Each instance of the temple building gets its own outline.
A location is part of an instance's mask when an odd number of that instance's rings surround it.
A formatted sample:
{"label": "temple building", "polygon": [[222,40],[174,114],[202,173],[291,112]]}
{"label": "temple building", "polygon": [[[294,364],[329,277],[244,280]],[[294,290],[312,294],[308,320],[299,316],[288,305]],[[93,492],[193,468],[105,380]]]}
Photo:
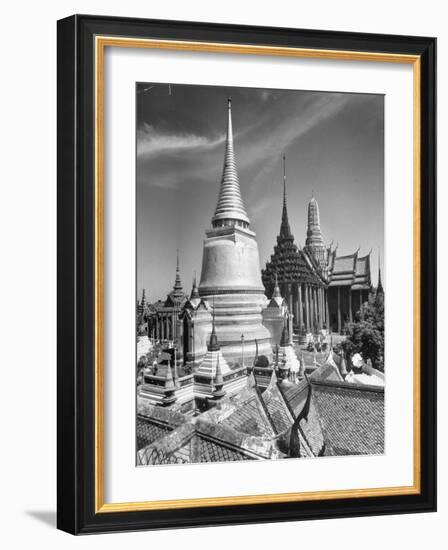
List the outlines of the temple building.
{"label": "temple building", "polygon": [[[281,292],[285,299],[289,310],[294,317],[294,328],[300,332],[316,332],[328,323],[328,312],[326,307],[327,299],[326,295],[327,283],[324,275],[319,269],[316,261],[297,246],[289,224],[287,207],[285,157],[283,157],[283,201],[280,231],[277,237],[277,243],[274,247],[274,252],[262,272],[262,279],[268,297],[273,296],[277,280]],[[309,225],[310,238],[315,239],[309,243],[317,241],[315,224],[313,218],[313,223]]]}
{"label": "temple building", "polygon": [[351,255],[337,256],[337,247],[333,249],[325,246],[320,224],[319,206],[314,196],[309,200],[306,239],[303,249],[297,246],[290,229],[287,207],[285,157],[283,157],[283,203],[280,230],[273,253],[262,272],[262,280],[268,297],[274,296],[277,281],[281,292],[285,298],[289,310],[294,316],[294,332],[317,332],[324,328],[333,332],[342,333],[347,322],[353,321],[356,313],[367,299],[372,288],[370,266],[370,253],[361,257],[358,250]]}
{"label": "temple building", "polygon": [[207,353],[207,344],[212,328],[212,308],[210,303],[200,297],[195,277],[193,281],[192,291],[189,298],[184,304],[180,316],[180,329],[177,342],[178,349],[182,351],[182,356],[183,364],[194,368],[198,366]]}
{"label": "temple building", "polygon": [[255,233],[250,229],[250,222],[241,195],[233,143],[231,100],[228,99],[228,122],[223,171],[217,205],[213,216],[211,229],[207,230],[203,248],[203,257],[199,293],[201,297],[211,303],[216,314],[216,329],[222,348],[223,355],[230,364],[242,364],[245,358],[251,365],[258,345],[259,353],[272,359],[272,350],[269,331],[262,323],[262,310],[267,303],[261,278],[258,246]]}
{"label": "temple building", "polygon": [[370,253],[361,257],[358,250],[352,254],[343,256],[337,256],[337,250],[328,249],[328,302],[330,322],[330,327],[332,331],[340,333],[346,323],[354,320],[356,312],[359,311],[363,303],[367,301],[370,292],[372,288],[371,280],[370,261]]}
{"label": "temple building", "polygon": [[150,313],[148,315],[148,333],[149,337],[160,341],[174,341],[178,339],[179,335],[179,316],[188,297],[184,292],[180,277],[179,262],[179,255],[177,255],[177,259],[175,281],[173,286],[173,290],[169,293],[164,301],[160,300],[152,304]]}
{"label": "temple building", "polygon": [[289,314],[288,306],[284,298],[282,297],[278,283],[277,274],[275,274],[275,284],[271,299],[269,301],[267,306],[262,310],[263,323],[269,330],[271,337],[271,343],[273,348],[280,344],[285,321],[287,318],[290,325],[289,329],[291,336],[293,328],[292,324],[293,316]]}
{"label": "temple building", "polygon": [[205,411],[215,406],[226,395],[230,396],[235,394],[245,387],[247,379],[247,369],[241,365],[231,369],[224,357],[219,343],[215,325],[215,316],[213,314],[210,338],[207,344],[207,350],[198,367],[193,369],[186,367],[178,353],[177,347],[167,348],[160,354],[156,365],[148,366],[143,373],[143,382],[138,391],[139,398],[152,405],[166,407],[184,414],[194,414]]}

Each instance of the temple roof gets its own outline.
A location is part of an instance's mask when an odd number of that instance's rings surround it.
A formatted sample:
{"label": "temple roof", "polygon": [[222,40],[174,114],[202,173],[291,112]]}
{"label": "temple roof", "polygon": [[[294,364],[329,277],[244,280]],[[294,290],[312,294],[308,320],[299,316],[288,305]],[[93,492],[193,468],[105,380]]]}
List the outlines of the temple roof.
{"label": "temple roof", "polygon": [[274,370],[271,376],[270,382],[268,386],[261,396],[263,401],[265,404],[275,431],[278,434],[286,432],[292,425],[294,421],[294,417],[289,409],[281,392],[279,389],[276,375]]}
{"label": "temple roof", "polygon": [[286,381],[278,383],[276,372],[271,370],[269,384],[262,394],[253,375],[249,377],[246,387],[237,394],[221,399],[219,406],[212,408],[196,417],[189,417],[163,407],[147,406],[138,401],[137,441],[139,449],[137,459],[139,464],[157,464],[228,461],[282,457],[286,453],[290,456],[301,456],[382,454],[384,450],[384,389],[372,386],[361,386],[327,377],[322,366],[318,376],[311,376],[296,384]]}
{"label": "temple roof", "polygon": [[[327,380],[334,381],[342,381],[343,379],[340,372],[340,368],[335,360],[335,353],[331,349],[324,364],[320,366],[311,373],[309,377],[309,381],[323,381]],[[340,358],[338,358],[338,363],[340,363]]]}
{"label": "temple roof", "polygon": [[173,428],[163,425],[157,423],[150,420],[137,417],[136,429],[137,439],[137,449],[139,450],[171,432]]}
{"label": "temple roof", "polygon": [[262,441],[244,432],[233,429],[230,425],[220,423],[215,417],[220,411],[213,409],[200,416],[190,420],[138,451],[137,460],[139,465],[185,463],[216,462],[250,460],[268,458],[281,454],[270,441]]}
{"label": "temple roof", "polygon": [[337,383],[328,382],[312,382],[312,395],[325,434],[326,448],[326,454],[348,455],[369,454],[382,454],[384,450],[384,392],[383,388],[360,386],[342,382]]}
{"label": "temple roof", "polygon": [[277,243],[274,247],[274,252],[262,272],[262,280],[268,295],[274,290],[272,297],[280,297],[280,290],[276,293],[279,281],[282,284],[295,282],[322,285],[323,283],[317,271],[307,259],[303,251],[298,249],[290,229],[287,210],[286,180],[285,161],[285,156],[283,156],[283,198],[281,222],[279,235],[277,237]]}
{"label": "temple roof", "polygon": [[228,121],[226,142],[223,171],[217,205],[212,221],[213,226],[218,225],[219,220],[239,220],[248,224],[250,223],[242,200],[236,163],[233,142],[232,118],[231,113],[231,99],[228,99]]}
{"label": "temple roof", "polygon": [[358,251],[348,255],[340,256],[336,256],[336,250],[329,250],[328,254],[329,276],[329,286],[349,286],[354,290],[358,290],[363,289],[367,290],[371,288],[370,257],[370,252],[365,256],[359,256]]}
{"label": "temple roof", "polygon": [[277,238],[277,243],[274,247],[274,252],[262,272],[262,280],[268,295],[274,287],[276,274],[280,284],[291,283],[295,282],[300,283],[314,284],[321,286],[324,282],[306,260],[304,252],[298,249],[295,243],[289,239],[284,239],[279,235]]}
{"label": "temple roof", "polygon": [[250,435],[260,437],[264,439],[270,439],[276,436],[275,430],[263,403],[257,391],[253,389],[247,392],[245,399],[239,401],[239,405],[232,414],[225,419],[224,424],[231,427],[236,430]]}
{"label": "temple roof", "polygon": [[[298,420],[298,429],[308,448],[311,453],[311,455],[316,456],[323,454],[325,447],[325,437],[322,424],[315,400],[312,394],[312,389],[311,385],[308,389],[307,400]],[[302,454],[308,455],[309,454],[302,451]]]}

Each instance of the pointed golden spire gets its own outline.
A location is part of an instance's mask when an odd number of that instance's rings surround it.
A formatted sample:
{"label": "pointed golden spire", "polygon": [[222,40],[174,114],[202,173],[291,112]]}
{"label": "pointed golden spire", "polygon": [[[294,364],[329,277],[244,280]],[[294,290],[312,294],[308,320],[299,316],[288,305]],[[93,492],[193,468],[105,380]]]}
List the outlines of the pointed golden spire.
{"label": "pointed golden spire", "polygon": [[196,299],[200,299],[200,295],[198,290],[196,277],[196,273],[195,271],[192,286],[192,288],[190,296],[190,300]]}
{"label": "pointed golden spire", "polygon": [[223,220],[239,221],[249,225],[249,220],[242,200],[234,151],[231,109],[231,100],[229,97],[228,102],[228,120],[226,144],[223,171],[217,206],[212,221],[213,227],[218,227]]}
{"label": "pointed golden spire", "polygon": [[377,290],[377,294],[383,294],[384,292],[382,284],[381,275],[381,258],[380,253],[378,248],[378,279]]}
{"label": "pointed golden spire", "polygon": [[272,296],[271,298],[282,298],[278,283],[278,278],[277,271],[275,271],[275,284]]}
{"label": "pointed golden spire", "polygon": [[173,293],[172,291],[173,296],[183,296],[183,289],[180,277],[179,260],[179,251],[177,250],[176,271],[175,282],[173,286]]}
{"label": "pointed golden spire", "polygon": [[142,294],[141,305],[141,306],[143,310],[146,306],[146,299],[145,288],[143,288]]}
{"label": "pointed golden spire", "polygon": [[285,238],[291,238],[292,236],[289,224],[288,216],[287,211],[286,185],[286,158],[284,154],[283,155],[283,200],[282,215],[280,233],[280,237]]}
{"label": "pointed golden spire", "polygon": [[211,351],[218,351],[221,349],[220,348],[218,340],[215,329],[215,306],[213,302],[212,319],[212,332],[210,338],[210,340],[208,346],[208,350]]}

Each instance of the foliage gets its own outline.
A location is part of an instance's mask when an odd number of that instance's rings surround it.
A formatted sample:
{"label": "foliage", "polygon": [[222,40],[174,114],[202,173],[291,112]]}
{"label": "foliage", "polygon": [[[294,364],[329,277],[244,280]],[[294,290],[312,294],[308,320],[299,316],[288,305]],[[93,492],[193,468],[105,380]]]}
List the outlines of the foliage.
{"label": "foliage", "polygon": [[351,357],[354,353],[361,353],[364,360],[371,359],[373,367],[384,372],[384,295],[372,292],[369,296],[368,301],[362,305],[360,310],[355,317],[355,321],[347,325],[347,337],[342,346],[347,357]]}

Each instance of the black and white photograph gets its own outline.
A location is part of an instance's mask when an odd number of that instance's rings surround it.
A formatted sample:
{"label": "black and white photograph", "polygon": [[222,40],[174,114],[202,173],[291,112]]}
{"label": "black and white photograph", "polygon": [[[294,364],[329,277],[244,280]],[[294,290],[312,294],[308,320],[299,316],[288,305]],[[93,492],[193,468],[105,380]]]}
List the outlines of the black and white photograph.
{"label": "black and white photograph", "polygon": [[379,455],[385,452],[384,405],[385,377],[384,350],[384,288],[382,279],[384,207],[384,99],[382,95],[144,83],[137,83],[136,160],[137,189],[136,418],[137,466],[354,455]]}

